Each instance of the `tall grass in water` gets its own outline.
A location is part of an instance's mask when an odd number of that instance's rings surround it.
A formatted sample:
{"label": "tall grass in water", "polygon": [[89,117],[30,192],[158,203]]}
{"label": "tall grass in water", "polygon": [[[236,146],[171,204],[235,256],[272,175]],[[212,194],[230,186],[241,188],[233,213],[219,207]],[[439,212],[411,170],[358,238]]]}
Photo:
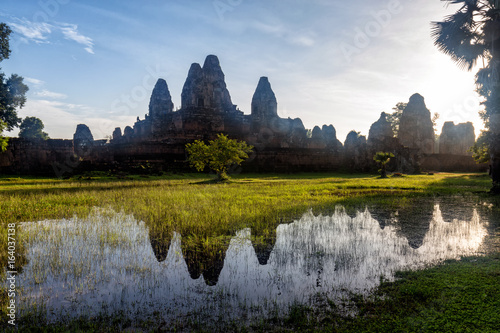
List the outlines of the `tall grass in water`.
{"label": "tall grass in water", "polygon": [[[99,179],[86,181],[72,180],[42,179],[0,178],[0,225],[1,241],[7,242],[6,223],[67,218],[74,216],[86,217],[94,207],[110,207],[117,211],[122,210],[140,220],[159,233],[169,234],[176,230],[187,239],[214,238],[233,235],[238,230],[249,226],[256,235],[266,236],[272,233],[278,223],[298,217],[310,207],[316,212],[333,211],[335,205],[341,203],[348,209],[350,203],[357,204],[372,200],[382,201],[388,205],[398,205],[407,198],[426,195],[468,193],[472,191],[486,191],[490,184],[487,175],[449,174],[424,175],[393,178],[382,180],[370,175],[301,174],[297,175],[240,175],[227,184],[210,184],[205,182],[209,177],[197,175],[175,176],[153,179],[138,178],[127,180]],[[1,262],[5,265],[7,256],[6,247],[1,247],[0,252]],[[19,253],[23,253],[22,234],[18,242]],[[22,257],[18,261],[22,265]]]}

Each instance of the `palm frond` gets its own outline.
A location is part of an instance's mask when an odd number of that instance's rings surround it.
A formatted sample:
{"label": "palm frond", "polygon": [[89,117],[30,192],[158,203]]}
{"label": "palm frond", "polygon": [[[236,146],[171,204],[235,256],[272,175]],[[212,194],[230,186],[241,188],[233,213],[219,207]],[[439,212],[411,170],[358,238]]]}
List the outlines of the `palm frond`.
{"label": "palm frond", "polygon": [[485,56],[486,52],[485,46],[482,42],[479,34],[462,26],[458,30],[452,22],[435,22],[431,34],[434,39],[434,43],[440,51],[449,56],[456,62],[459,67],[471,70],[476,64],[479,59]]}
{"label": "palm frond", "polygon": [[482,28],[483,22],[474,19],[480,9],[481,2],[478,0],[442,0],[454,4],[463,4],[462,8],[455,13],[446,17],[443,22],[432,22],[431,33],[434,43],[440,51],[449,56],[456,62],[459,67],[469,70],[475,67],[478,60],[485,57],[487,53],[487,46],[483,39]]}

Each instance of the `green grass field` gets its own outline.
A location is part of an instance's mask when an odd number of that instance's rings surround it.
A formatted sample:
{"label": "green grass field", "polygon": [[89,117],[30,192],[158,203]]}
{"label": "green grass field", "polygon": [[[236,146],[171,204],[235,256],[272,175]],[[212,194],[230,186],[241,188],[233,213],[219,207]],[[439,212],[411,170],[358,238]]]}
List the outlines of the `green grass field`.
{"label": "green grass field", "polygon": [[[231,237],[238,230],[248,227],[262,235],[269,233],[280,223],[291,221],[310,209],[318,213],[332,212],[335,206],[356,207],[365,204],[376,203],[395,209],[412,203],[415,198],[459,195],[489,199],[496,210],[499,206],[497,198],[487,195],[491,182],[487,175],[441,173],[432,175],[417,175],[393,177],[382,179],[375,175],[353,174],[236,175],[228,183],[213,183],[210,176],[195,174],[148,177],[131,176],[126,179],[116,179],[98,174],[82,179],[58,180],[60,179],[0,177],[0,216],[2,241],[7,244],[7,223],[87,216],[94,207],[110,208],[133,215],[136,219],[145,221],[149,228],[160,234],[176,231],[183,235],[183,240],[197,242],[203,238],[207,247],[225,237]],[[401,274],[401,280],[394,283],[384,283],[372,299],[355,299],[361,314],[355,318],[340,317],[333,306],[323,309],[307,309],[299,306],[290,312],[289,318],[277,318],[272,322],[263,322],[249,328],[234,326],[231,330],[279,330],[372,331],[474,331],[485,324],[485,331],[500,331],[500,268],[498,248],[493,246],[488,257],[448,263],[428,270]],[[21,233],[18,240],[18,265],[22,267],[24,247]],[[74,324],[91,331],[100,327],[91,323]],[[5,268],[7,260],[7,250],[5,246],[0,251],[0,257]],[[2,299],[6,300],[6,290],[2,289]],[[51,327],[56,331],[64,331],[63,327]],[[1,314],[5,317],[5,302]],[[65,327],[70,332],[75,328]]]}

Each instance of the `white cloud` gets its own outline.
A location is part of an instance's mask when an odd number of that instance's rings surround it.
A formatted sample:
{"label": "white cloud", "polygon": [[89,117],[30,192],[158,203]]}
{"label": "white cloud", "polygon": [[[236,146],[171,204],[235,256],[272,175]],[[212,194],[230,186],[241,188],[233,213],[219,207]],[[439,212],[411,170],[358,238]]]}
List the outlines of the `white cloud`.
{"label": "white cloud", "polygon": [[83,35],[79,33],[77,25],[68,23],[55,23],[51,24],[44,22],[39,23],[30,21],[24,18],[21,19],[15,18],[16,22],[9,22],[9,24],[15,32],[20,34],[25,42],[45,43],[50,43],[49,38],[53,33],[58,32],[62,33],[65,39],[73,41],[84,46],[84,50],[91,54],[95,54],[93,49],[94,45],[92,38]]}
{"label": "white cloud", "polygon": [[[89,126],[93,135],[94,139],[103,139],[107,136],[111,135],[115,127],[119,127],[132,126],[135,120],[135,116],[107,116],[103,111],[85,105],[75,104],[43,99],[29,99],[26,104],[18,113],[21,118],[29,116],[33,116],[41,119],[45,126],[44,131],[48,133],[51,138],[55,138],[72,139],[74,133],[78,124],[85,124]],[[10,136],[15,136],[19,133],[17,129],[6,134]]]}
{"label": "white cloud", "polygon": [[9,26],[16,32],[23,36],[27,41],[32,41],[38,43],[47,43],[48,36],[52,33],[52,26],[44,22],[40,23],[34,22],[29,21],[25,19],[21,19],[23,20],[19,20],[18,19],[19,23],[9,22]]}
{"label": "white cloud", "polygon": [[45,82],[39,79],[29,77],[25,77],[24,80],[27,84],[33,85],[29,88],[34,88],[32,91],[32,96],[39,97],[37,98],[47,99],[45,98],[56,100],[65,99],[68,97],[66,94],[55,92],[45,89],[44,88]]}
{"label": "white cloud", "polygon": [[262,33],[271,35],[276,37],[280,37],[284,35],[286,32],[286,30],[284,26],[280,24],[271,24],[265,23],[261,21],[254,21],[252,24],[253,28]]}
{"label": "white cloud", "polygon": [[297,36],[292,36],[288,38],[288,41],[293,44],[300,46],[306,47],[310,47],[314,45],[315,44],[315,40],[311,36],[303,35],[295,35]]}
{"label": "white cloud", "polygon": [[61,24],[64,25],[60,27],[61,31],[66,39],[75,41],[76,42],[85,46],[85,50],[89,53],[94,54],[93,47],[93,40],[90,38],[80,34],[78,31],[78,26],[73,24]]}
{"label": "white cloud", "polygon": [[32,84],[36,86],[42,86],[45,82],[41,80],[33,78],[27,77],[25,77],[24,80],[25,81],[28,83]]}
{"label": "white cloud", "polygon": [[36,96],[44,98],[55,99],[63,99],[67,98],[67,95],[60,93],[49,91],[44,89],[35,93]]}

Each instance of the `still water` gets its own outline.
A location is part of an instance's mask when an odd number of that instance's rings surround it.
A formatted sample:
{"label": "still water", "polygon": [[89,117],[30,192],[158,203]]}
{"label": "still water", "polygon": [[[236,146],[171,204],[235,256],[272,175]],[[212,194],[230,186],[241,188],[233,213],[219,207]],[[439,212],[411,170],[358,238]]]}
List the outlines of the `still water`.
{"label": "still water", "polygon": [[209,255],[203,255],[182,242],[182,235],[175,233],[163,240],[150,233],[144,222],[135,220],[132,216],[98,208],[87,218],[23,223],[22,228],[28,237],[27,254],[28,263],[18,277],[20,316],[38,311],[51,322],[74,317],[124,312],[133,318],[161,317],[168,321],[195,318],[211,321],[234,318],[249,320],[285,311],[292,303],[313,304],[318,298],[340,300],[350,292],[367,293],[378,284],[381,278],[391,280],[395,271],[422,267],[466,255],[478,254],[483,240],[487,234],[488,217],[477,212],[484,209],[461,204],[452,200],[448,203],[434,201],[392,211],[376,208],[365,208],[349,214],[341,207],[337,207],[332,215],[314,215],[308,211],[299,219],[287,224],[278,225],[274,236],[258,244],[252,244],[252,229],[243,229]]}

